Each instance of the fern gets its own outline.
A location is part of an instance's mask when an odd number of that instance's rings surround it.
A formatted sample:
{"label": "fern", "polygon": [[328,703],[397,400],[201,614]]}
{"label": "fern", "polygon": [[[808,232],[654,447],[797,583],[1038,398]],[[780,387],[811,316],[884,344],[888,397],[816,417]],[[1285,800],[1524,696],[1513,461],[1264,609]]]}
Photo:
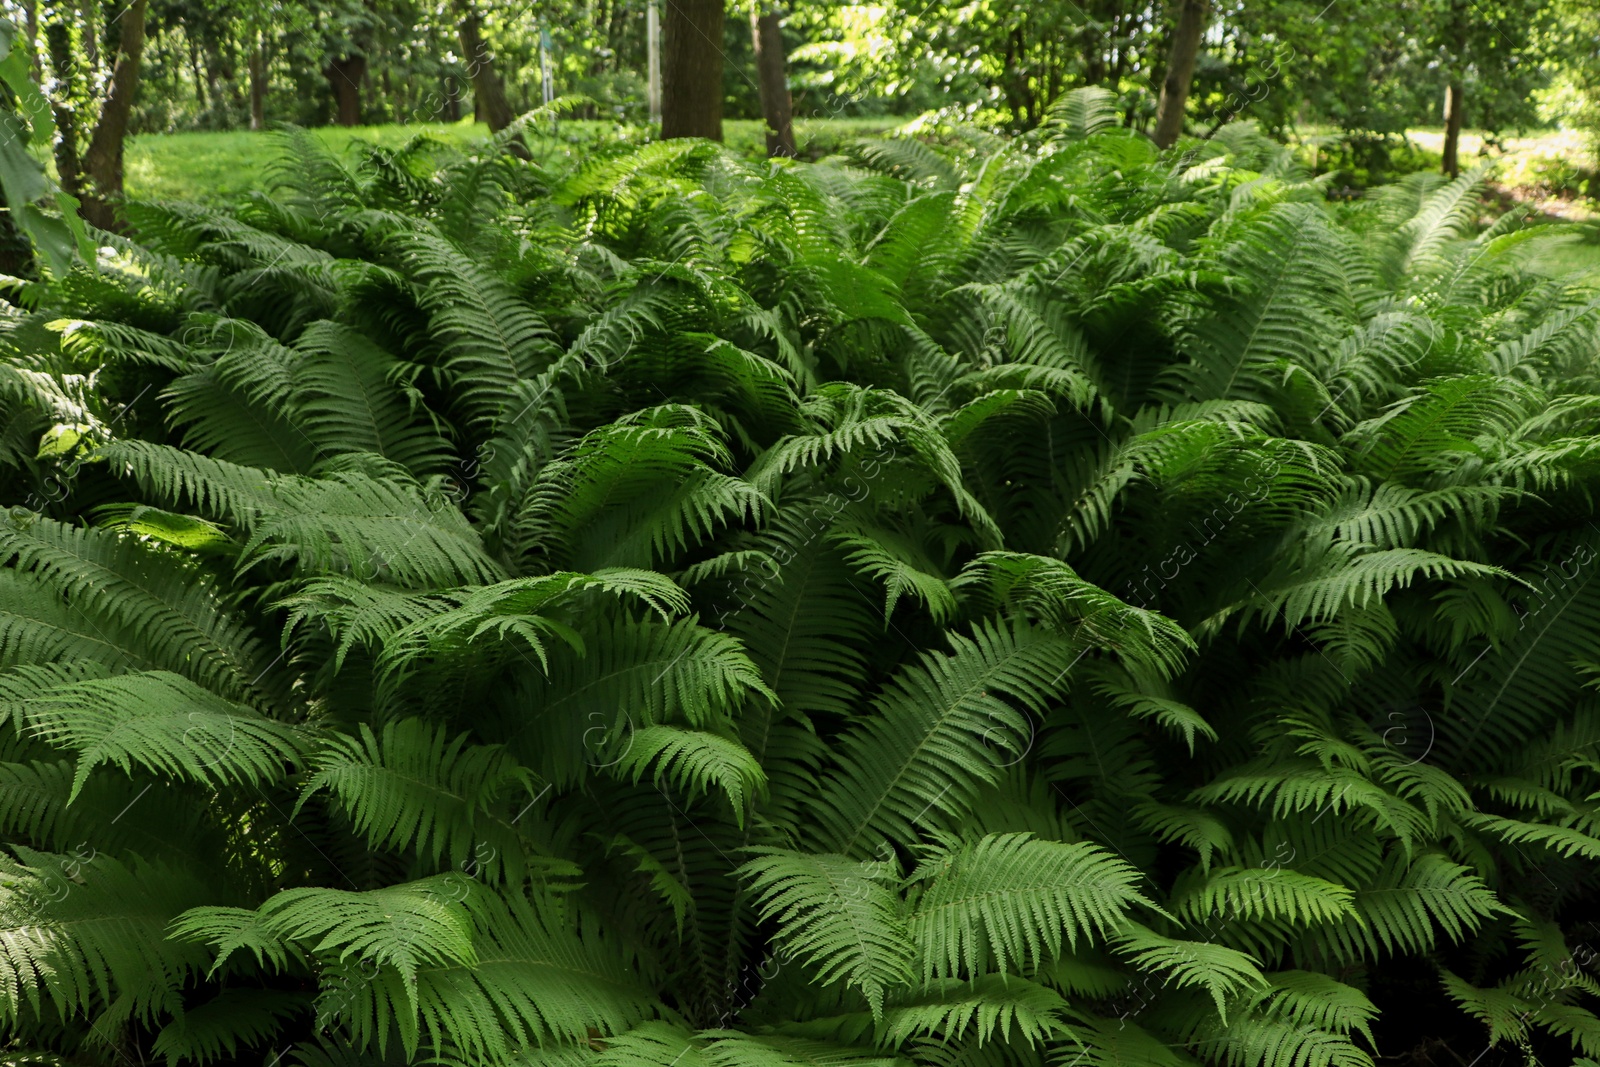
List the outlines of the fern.
{"label": "fern", "polygon": [[873,850],[879,837],[891,841],[914,837],[917,826],[946,827],[972,804],[980,785],[993,783],[1001,766],[1025,750],[1032,732],[1024,712],[1000,698],[1004,695],[1035,711],[1055,692],[1076,660],[1067,641],[1021,626],[982,625],[969,637],[951,635],[952,653],[927,656],[901,673],[876,701],[878,714],[840,740],[835,769],[824,781],[822,795],[827,798],[818,813],[822,839],[850,855]]}
{"label": "fern", "polygon": [[688,795],[708,791],[713,785],[725,793],[741,826],[748,800],[765,788],[765,778],[760,766],[744,746],[737,741],[704,731],[690,731],[668,725],[653,725],[632,731],[624,741],[624,750],[613,765],[621,772],[632,771],[636,783],[653,764],[657,784],[670,779],[680,784]]}
{"label": "fern", "polygon": [[879,860],[856,861],[843,856],[807,854],[767,848],[757,850],[761,857],[742,866],[738,872],[748,880],[763,918],[780,923],[785,951],[815,966],[820,983],[842,980],[863,990],[875,1018],[883,1019],[885,992],[911,983],[915,947],[907,922],[906,906],[897,891],[895,865]]}
{"label": "fern", "polygon": [[[301,761],[306,741],[301,731],[224,700],[176,674],[156,671],[59,684],[44,684],[13,705],[13,712],[35,736],[78,755],[71,796],[76,797],[95,768],[108,762],[129,773],[136,766],[175,778],[210,785],[259,784],[280,779],[286,765]],[[21,695],[13,685],[7,696],[16,701]]]}
{"label": "fern", "polygon": [[43,853],[13,844],[14,859],[6,859],[0,873],[8,887],[0,907],[0,1009],[10,1025],[49,1002],[63,1017],[99,1005],[115,1019],[149,1020],[181,1008],[181,989],[201,970],[204,957],[198,948],[165,940],[167,922],[186,906],[207,898],[209,888],[190,871],[133,860],[125,863],[111,856],[84,856]]}
{"label": "fern", "polygon": [[1114,855],[1083,842],[1070,844],[1036,840],[1027,834],[989,835],[969,845],[931,856],[914,871],[911,880],[925,883],[910,924],[923,963],[924,981],[987,973],[1026,972],[1061,953],[1063,934],[1074,949],[1078,938],[1103,938],[1123,924],[1132,905],[1151,903],[1134,889],[1139,875]]}
{"label": "fern", "polygon": [[1488,1040],[1538,1056],[1600,1056],[1590,926],[1600,854],[1600,720],[1597,709],[1595,294],[1584,281],[1531,271],[1515,214],[1477,231],[1482,176],[1412,176],[1345,204],[1248,123],[1231,123],[1178,159],[1121,124],[1109,92],[1081,88],[1048,106],[1037,130],[1010,138],[931,117],[817,163],[747,163],[708,141],[560,143],[517,139],[573,101],[528,115],[468,155],[435,141],[336,158],[304,131],[284,134],[275,194],[228,206],[124,204],[135,237],[107,234],[98,267],[24,283],[0,323],[0,479],[13,506],[0,524],[0,1008],[7,1056],[33,1062],[542,1064],[563,1067],[1369,1067],[1382,1054],[1473,1057]]}
{"label": "fern", "polygon": [[469,748],[467,734],[451,738],[437,728],[414,718],[386,724],[380,737],[363,723],[360,737],[336,736],[312,761],[316,774],[306,783],[298,808],[316,791],[328,790],[347,811],[352,827],[375,847],[409,847],[436,865],[444,858],[452,869],[461,869],[488,853],[486,864],[516,885],[527,862],[510,820],[492,810],[502,798],[522,807],[522,798],[536,793],[534,777],[497,747],[476,745]]}

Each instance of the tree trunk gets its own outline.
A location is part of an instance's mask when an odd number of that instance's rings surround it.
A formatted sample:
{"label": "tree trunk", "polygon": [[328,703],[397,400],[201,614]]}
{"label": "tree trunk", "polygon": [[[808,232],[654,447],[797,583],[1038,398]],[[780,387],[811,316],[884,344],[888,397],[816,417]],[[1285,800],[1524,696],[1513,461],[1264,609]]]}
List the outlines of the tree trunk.
{"label": "tree trunk", "polygon": [[0,273],[14,277],[31,277],[36,274],[34,256],[30,242],[18,230],[13,214],[4,202],[4,197],[0,194]]}
{"label": "tree trunk", "polygon": [[1178,22],[1174,33],[1158,109],[1154,139],[1158,147],[1165,148],[1173,144],[1182,133],[1187,98],[1189,94],[1207,12],[1207,0],[1179,0]]}
{"label": "tree trunk", "polygon": [[250,100],[250,130],[261,131],[265,125],[264,104],[267,87],[267,72],[264,51],[259,32],[253,41],[249,58]]}
{"label": "tree trunk", "polygon": [[[606,47],[602,49],[596,49],[590,54],[588,75],[592,77],[603,75],[607,69],[603,52],[610,51],[615,55],[615,49],[609,36],[610,22],[610,11],[606,0],[594,0],[591,15],[591,24],[597,28]],[[611,8],[618,6],[612,3]]]}
{"label": "tree trunk", "polygon": [[30,70],[35,80],[40,80],[41,71],[38,53],[39,19],[38,0],[27,0],[25,7],[26,14],[25,19],[26,33]]}
{"label": "tree trunk", "polygon": [[[1113,17],[1111,38],[1113,42],[1112,46],[1112,66],[1107,80],[1110,85],[1116,85],[1124,75],[1127,58],[1127,48],[1122,45],[1123,36],[1128,32],[1122,15],[1118,13]],[[1137,15],[1129,15],[1126,22],[1137,24]]]}
{"label": "tree trunk", "polygon": [[109,90],[83,161],[86,184],[82,208],[84,218],[93,225],[109,230],[118,228],[112,201],[122,195],[124,144],[133,103],[138,88],[141,60],[145,39],[145,18],[148,0],[135,0],[119,17],[120,38]]}
{"label": "tree trunk", "polygon": [[614,2],[611,6],[610,20],[607,26],[606,40],[612,52],[610,66],[611,72],[618,72],[622,70],[624,51],[622,44],[632,12],[626,4]]}
{"label": "tree trunk", "polygon": [[1442,172],[1452,178],[1459,176],[1458,152],[1460,135],[1463,125],[1464,90],[1461,81],[1454,77],[1447,87],[1444,108],[1445,132],[1442,159]]}
{"label": "tree trunk", "polygon": [[203,117],[209,110],[210,106],[206,90],[207,82],[201,70],[198,53],[198,43],[191,38],[188,43],[188,54],[190,70],[194,80],[196,94],[200,113]]}
{"label": "tree trunk", "polygon": [[761,102],[767,127],[766,140],[769,157],[782,156],[793,157],[797,154],[792,121],[792,101],[787,83],[786,58],[780,27],[780,15],[775,11],[760,13],[758,7],[752,7],[750,18]]}
{"label": "tree trunk", "polygon": [[1001,78],[1001,84],[1008,108],[1012,114],[1014,120],[1019,122],[1024,106],[1018,86],[1018,76],[1021,59],[1018,53],[1018,33],[1014,30],[1007,33]]}
{"label": "tree trunk", "polygon": [[[224,79],[228,99],[232,105],[234,114],[244,112],[247,107],[246,94],[242,91],[239,76],[239,53],[234,40],[229,36],[219,56],[219,68]],[[228,122],[232,124],[232,113]]]}
{"label": "tree trunk", "polygon": [[81,40],[85,56],[92,74],[100,67],[99,35],[96,16],[100,0],[82,0],[81,27]]}
{"label": "tree trunk", "polygon": [[662,76],[662,138],[701,137],[720,141],[722,137],[723,0],[664,0]]}
{"label": "tree trunk", "polygon": [[367,62],[364,56],[357,54],[345,58],[331,60],[323,72],[330,84],[336,100],[336,120],[338,125],[348,127],[360,125],[361,114],[360,97],[360,83],[365,74]]}
{"label": "tree trunk", "polygon": [[57,84],[57,92],[52,95],[51,106],[58,134],[54,148],[59,181],[64,193],[82,199],[82,168],[79,153],[79,130],[76,109],[68,102],[73,98],[76,82],[69,27],[63,22],[50,22],[44,30],[52,74]]}
{"label": "tree trunk", "polygon": [[1085,84],[1096,85],[1106,79],[1108,66],[1106,54],[1106,49],[1115,40],[1118,0],[1111,0],[1100,19],[1109,27],[1109,35],[1085,28],[1084,60],[1085,66]]}
{"label": "tree trunk", "polygon": [[[487,123],[491,133],[497,133],[511,124],[515,117],[507,99],[503,85],[493,65],[493,58],[482,36],[480,20],[472,0],[453,0],[453,6],[458,18],[458,34],[469,77],[474,89],[476,115]],[[521,159],[531,158],[521,139],[517,138],[510,143],[510,151]]]}
{"label": "tree trunk", "polygon": [[460,93],[457,78],[453,75],[446,75],[444,80],[445,86],[445,94],[443,104],[443,116],[447,122],[457,122],[461,118]]}
{"label": "tree trunk", "polygon": [[470,0],[455,0],[454,6],[458,16],[458,34],[470,81],[476,98],[477,113],[487,124],[491,133],[499,132],[511,123],[513,117],[501,83],[493,67],[492,56],[482,38],[480,20]]}
{"label": "tree trunk", "polygon": [[[494,57],[483,37],[483,22],[478,19],[478,12],[471,0],[453,0],[461,40],[461,54],[467,58],[467,75],[472,81],[472,93],[475,103],[475,115],[490,126],[490,133],[498,133],[511,124],[515,117],[506,98],[506,89],[494,70]],[[521,159],[532,158],[521,138],[513,138],[509,145],[510,153]]]}
{"label": "tree trunk", "polygon": [[209,97],[215,116],[215,125],[219,128],[225,128],[228,118],[224,95],[219,89],[219,77],[215,55],[206,54],[204,67]]}

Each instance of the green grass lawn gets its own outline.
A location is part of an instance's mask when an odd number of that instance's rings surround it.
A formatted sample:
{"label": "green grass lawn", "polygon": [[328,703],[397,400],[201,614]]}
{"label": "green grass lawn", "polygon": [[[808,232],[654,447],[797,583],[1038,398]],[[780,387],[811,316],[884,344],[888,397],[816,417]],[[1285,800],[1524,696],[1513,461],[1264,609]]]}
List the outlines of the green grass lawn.
{"label": "green grass lawn", "polygon": [[[278,139],[271,134],[236,131],[142,135],[131,138],[125,150],[125,187],[130,196],[148,199],[223,200],[266,187],[268,166],[279,153]],[[423,131],[445,141],[464,145],[487,136],[487,128],[466,123],[345,128],[335,127],[313,130],[313,135],[329,146],[352,154],[357,140],[392,147],[399,145]]]}
{"label": "green grass lawn", "polygon": [[1531,267],[1540,273],[1551,277],[1569,274],[1592,274],[1591,281],[1600,281],[1600,241],[1595,241],[1595,232],[1591,230],[1586,233],[1575,233],[1566,239],[1538,242],[1528,262]]}
{"label": "green grass lawn", "polygon": [[[239,131],[139,135],[129,140],[125,158],[125,185],[129,195],[137,198],[218,201],[268,187],[268,167],[278,153],[277,139],[270,134]],[[315,129],[313,135],[351,159],[363,143],[395,148],[421,132],[466,148],[488,136],[486,126],[465,121],[454,124],[425,124]],[[814,158],[834,150],[852,138],[880,133],[905,120],[890,118],[796,119],[796,139],[802,155]],[[763,124],[756,120],[725,121],[725,144],[742,155],[759,155],[765,152]],[[580,143],[602,137],[614,128],[609,122],[563,120],[557,131],[562,138]],[[535,138],[534,151],[551,142],[542,134]]]}

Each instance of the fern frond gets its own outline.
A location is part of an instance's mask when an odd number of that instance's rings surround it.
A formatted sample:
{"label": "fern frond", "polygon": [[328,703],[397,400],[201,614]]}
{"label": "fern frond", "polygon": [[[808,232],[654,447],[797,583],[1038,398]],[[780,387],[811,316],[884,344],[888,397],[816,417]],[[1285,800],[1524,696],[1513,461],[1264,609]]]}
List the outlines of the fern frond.
{"label": "fern frond", "polygon": [[449,451],[438,421],[424,406],[419,391],[406,380],[406,367],[363,335],[335,322],[312,323],[295,341],[295,348],[305,356],[293,367],[293,409],[296,423],[324,455],[339,452],[367,452],[395,461],[419,477],[442,470],[449,461]]}
{"label": "fern frond", "polygon": [[1360,923],[1346,922],[1316,931],[1312,937],[1337,959],[1377,959],[1384,953],[1425,952],[1435,944],[1440,930],[1452,941],[1458,942],[1505,908],[1476,874],[1433,851],[1418,856],[1408,864],[1400,853],[1391,853],[1375,880],[1356,891],[1354,903]]}
{"label": "fern frond", "polygon": [[620,774],[630,772],[637,783],[653,765],[656,785],[672,780],[689,796],[719,788],[726,796],[741,827],[748,802],[765,790],[766,780],[764,772],[749,751],[739,741],[705,731],[689,730],[659,723],[633,730],[624,741],[625,751],[613,763]]}
{"label": "fern frond", "polygon": [[[103,644],[124,650],[104,657],[108,664],[130,656],[184,675],[232,699],[261,699],[257,685],[271,663],[250,628],[225,609],[213,584],[201,570],[175,554],[155,551],[135,538],[93,529],[77,529],[43,518],[7,518],[0,522],[0,559],[33,576],[40,585],[12,585],[13,603],[36,618],[30,627],[13,614],[12,631],[22,640],[24,625],[33,632],[26,639],[37,653],[52,645],[65,652],[62,641],[73,641],[63,631],[89,629]],[[63,621],[61,607],[38,603],[51,597],[44,583],[70,598],[69,617]],[[51,618],[67,624],[51,627]]]}
{"label": "fern frond", "polygon": [[509,397],[519,380],[534,379],[557,354],[554,335],[538,313],[516,296],[510,286],[426,224],[417,224],[389,235],[386,243],[400,258],[417,287],[419,303],[430,316],[429,325],[442,354],[441,366],[453,387],[461,413],[467,421],[491,429],[509,414]]}
{"label": "fern frond", "polygon": [[777,923],[784,950],[817,969],[819,982],[843,981],[862,990],[876,1019],[883,1019],[886,992],[913,982],[912,965],[915,945],[908,930],[906,908],[897,891],[898,878],[893,863],[880,860],[856,860],[833,854],[808,854],[760,846],[751,850],[758,855],[736,872],[748,882],[763,920]]}
{"label": "fern frond", "polygon": [[1212,870],[1203,881],[1177,898],[1174,910],[1189,921],[1198,922],[1211,915],[1252,920],[1263,918],[1280,919],[1292,924],[1331,923],[1354,917],[1354,894],[1349,888],[1288,869],[1223,867]]}
{"label": "fern frond", "polygon": [[435,963],[418,967],[414,1011],[397,988],[357,982],[347,987],[343,1013],[358,1044],[384,1046],[393,1019],[408,1055],[414,1055],[424,1031],[435,1047],[451,1046],[469,1062],[511,1062],[517,1050],[554,1041],[588,1042],[592,1031],[601,1035],[622,1031],[664,1010],[631,955],[543,897],[504,899],[493,893],[473,891],[466,895],[474,963]]}
{"label": "fern frond", "polygon": [[181,676],[159,670],[48,686],[14,707],[14,712],[40,738],[78,754],[71,797],[76,797],[95,768],[108,762],[130,773],[135,765],[160,774],[209,785],[259,785],[280,780],[287,766],[302,763],[307,739],[301,730],[265,717],[241,705],[230,703]]}
{"label": "fern frond", "polygon": [[886,1040],[897,1043],[925,1034],[947,1043],[971,1037],[979,1042],[1019,1040],[1033,1047],[1066,1037],[1067,1002],[1053,990],[1018,976],[984,975],[972,981],[948,979],[931,983],[925,992],[899,1000],[886,1008],[881,1030]]}
{"label": "fern frond", "polygon": [[1068,91],[1047,106],[1041,128],[1055,138],[1067,141],[1080,141],[1120,123],[1115,94],[1103,87],[1087,86]]}
{"label": "fern frond", "polygon": [[1089,842],[1065,843],[1040,840],[1026,833],[993,835],[929,855],[912,874],[911,881],[925,885],[911,917],[911,931],[922,963],[923,981],[998,972],[1026,973],[1061,954],[1063,936],[1074,949],[1080,939],[1106,938],[1125,923],[1132,906],[1152,903],[1134,888],[1141,876],[1123,860]]}
{"label": "fern frond", "polygon": [[1194,642],[1177,624],[1155,612],[1130,606],[1110,593],[1079,577],[1066,563],[1048,557],[996,550],[978,555],[951,584],[959,593],[970,595],[981,610],[1004,604],[1013,605],[1030,617],[1086,648],[1099,648],[1116,654],[1131,666],[1166,676],[1178,671]]}
{"label": "fern frond", "polygon": [[309,999],[297,994],[272,990],[228,989],[203,1004],[185,1010],[156,1035],[152,1048],[154,1052],[167,1058],[168,1067],[184,1062],[205,1063],[233,1058],[252,1046],[259,1047],[278,1034],[285,1019],[310,1009]]}
{"label": "fern frond", "polygon": [[500,579],[505,570],[485,552],[478,532],[452,502],[418,484],[352,469],[334,472],[322,479],[281,479],[273,483],[274,506],[254,521],[242,557],[246,567],[282,560],[310,573],[345,572],[364,579],[382,577],[413,588],[431,588]]}
{"label": "fern frond", "polygon": [[305,783],[296,811],[316,792],[327,789],[348,814],[352,827],[375,848],[409,849],[436,865],[445,858],[452,869],[487,867],[515,886],[525,868],[523,846],[506,816],[493,810],[501,800],[520,808],[535,791],[533,776],[497,745],[470,744],[466,733],[450,738],[444,729],[416,718],[387,723],[380,736],[363,722],[359,737],[332,735],[323,749],[309,761],[316,773]]}
{"label": "fern frond", "polygon": [[1060,689],[1077,658],[1071,643],[1041,630],[981,622],[968,637],[950,634],[950,654],[926,654],[898,674],[874,703],[874,716],[842,736],[835,749],[835,769],[822,781],[818,839],[848,855],[871,851],[879,840],[913,840],[919,827],[947,829],[968,810],[980,786],[994,783],[1001,767],[1025,751],[1033,730],[1025,712],[1037,712]]}
{"label": "fern frond", "polygon": [[130,858],[126,863],[111,856],[42,853],[13,844],[16,859],[0,858],[0,876],[8,890],[0,895],[0,1016],[13,1023],[26,1010],[37,1013],[46,998],[64,1018],[89,1011],[97,1003],[111,1008],[115,1017],[145,1021],[182,1011],[181,990],[204,968],[205,954],[199,947],[167,941],[166,926],[175,914],[208,898],[211,889],[187,870]]}
{"label": "fern frond", "polygon": [[1126,922],[1110,937],[1109,942],[1117,953],[1126,957],[1142,971],[1164,972],[1168,974],[1167,982],[1181,988],[1196,986],[1204,988],[1214,1002],[1219,1017],[1226,1021],[1226,1003],[1236,995],[1266,986],[1267,982],[1254,959],[1243,952],[1207,941],[1178,940],[1163,936],[1135,922]]}
{"label": "fern frond", "polygon": [[476,964],[471,917],[460,901],[469,890],[466,877],[454,873],[360,893],[316,887],[283,890],[263,903],[258,910],[262,926],[268,932],[342,962],[366,960],[397,975],[414,1013],[417,1006],[417,973],[423,965]]}

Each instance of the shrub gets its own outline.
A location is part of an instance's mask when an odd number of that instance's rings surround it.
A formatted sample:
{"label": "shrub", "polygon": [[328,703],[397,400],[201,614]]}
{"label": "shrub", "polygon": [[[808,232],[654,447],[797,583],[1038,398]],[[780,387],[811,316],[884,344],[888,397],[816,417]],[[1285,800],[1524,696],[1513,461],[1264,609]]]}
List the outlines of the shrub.
{"label": "shrub", "polygon": [[1163,156],[1086,91],[1069,96],[1030,144],[981,135],[868,142],[824,164],[748,163],[693,141],[621,147],[571,170],[412,145],[344,168],[305,135],[289,135],[279,194],[224,211],[168,202],[129,205],[139,243],[106,234],[99,269],[25,287],[5,323],[0,464],[13,508],[0,531],[0,824],[9,839],[0,904],[0,1001],[14,1053],[85,1062],[512,1063],[641,1067],[830,1064],[1360,1064],[1446,1038],[1464,1060],[1489,1047],[1600,1052],[1592,968],[1598,772],[1595,299],[1586,289],[1524,272],[1514,217],[1473,236],[1479,183],[1415,177],[1336,211],[1283,154],[1242,136]]}

